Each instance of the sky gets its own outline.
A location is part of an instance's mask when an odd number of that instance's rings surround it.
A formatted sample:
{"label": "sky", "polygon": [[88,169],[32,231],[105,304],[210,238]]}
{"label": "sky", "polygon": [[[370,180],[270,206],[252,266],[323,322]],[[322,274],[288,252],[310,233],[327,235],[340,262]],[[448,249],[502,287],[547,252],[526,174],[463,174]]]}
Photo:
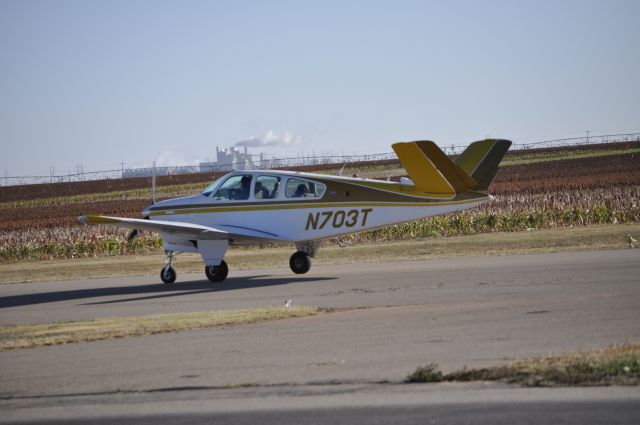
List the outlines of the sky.
{"label": "sky", "polygon": [[86,171],[119,169],[124,161],[125,167],[189,163],[215,158],[216,147],[250,146],[249,152],[291,157],[332,152],[350,154],[390,152],[392,142],[431,139],[442,146],[463,145],[488,136],[510,139],[517,143],[586,135],[640,131],[640,1],[539,0],[521,1],[331,1],[236,1],[0,0],[0,174],[15,176],[73,172],[80,166]]}

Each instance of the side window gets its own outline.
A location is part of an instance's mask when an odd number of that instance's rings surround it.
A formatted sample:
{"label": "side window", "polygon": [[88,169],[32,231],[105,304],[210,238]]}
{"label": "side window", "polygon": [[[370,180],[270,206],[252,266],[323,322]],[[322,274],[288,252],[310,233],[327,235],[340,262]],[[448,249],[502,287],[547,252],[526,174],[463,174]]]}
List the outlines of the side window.
{"label": "side window", "polygon": [[246,200],[249,198],[252,175],[235,175],[228,178],[219,188],[216,192],[213,199],[218,200]]}
{"label": "side window", "polygon": [[272,176],[258,176],[256,180],[254,191],[254,197],[257,199],[275,199],[278,193],[280,181],[280,177]]}
{"label": "side window", "polygon": [[287,182],[285,190],[285,196],[288,198],[298,198],[305,197],[318,198],[322,197],[327,187],[323,184],[295,178],[290,178]]}

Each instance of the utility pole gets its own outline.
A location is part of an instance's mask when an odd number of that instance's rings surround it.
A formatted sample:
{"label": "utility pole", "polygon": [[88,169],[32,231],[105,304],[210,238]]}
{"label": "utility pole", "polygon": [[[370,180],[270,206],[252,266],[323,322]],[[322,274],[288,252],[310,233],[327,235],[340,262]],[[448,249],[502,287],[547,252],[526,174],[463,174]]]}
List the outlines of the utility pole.
{"label": "utility pole", "polygon": [[586,132],[586,143],[589,144],[589,135],[590,131],[588,130],[584,131]]}
{"label": "utility pole", "polygon": [[152,173],[152,203],[155,204],[156,186],[156,163],[154,160],[153,164]]}
{"label": "utility pole", "polygon": [[84,180],[83,175],[83,166],[80,164],[76,164],[76,180],[79,181]]}
{"label": "utility pole", "polygon": [[121,162],[121,170],[122,168],[121,174],[121,178],[124,178],[124,166],[125,162]]}

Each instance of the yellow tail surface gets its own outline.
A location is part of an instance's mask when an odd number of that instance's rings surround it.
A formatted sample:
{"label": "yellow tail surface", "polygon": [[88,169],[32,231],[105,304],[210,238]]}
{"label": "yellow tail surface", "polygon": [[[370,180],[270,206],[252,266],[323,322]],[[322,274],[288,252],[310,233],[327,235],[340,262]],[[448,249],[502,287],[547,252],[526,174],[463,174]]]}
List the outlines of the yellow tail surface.
{"label": "yellow tail surface", "polygon": [[413,181],[417,189],[424,192],[445,195],[454,195],[456,191],[454,187],[438,168],[434,163],[433,159],[418,145],[418,142],[393,143],[392,147],[407,172]]}
{"label": "yellow tail surface", "polygon": [[494,179],[501,161],[512,143],[511,141],[502,139],[488,139],[475,142],[468,146],[462,154],[457,158],[456,163],[459,166],[478,183],[478,189],[482,190],[486,190]]}
{"label": "yellow tail surface", "polygon": [[495,176],[500,162],[511,144],[508,140],[491,139],[472,143],[454,163],[433,141],[420,141],[397,143],[391,146],[419,191],[437,194],[450,195],[470,190],[486,190]]}

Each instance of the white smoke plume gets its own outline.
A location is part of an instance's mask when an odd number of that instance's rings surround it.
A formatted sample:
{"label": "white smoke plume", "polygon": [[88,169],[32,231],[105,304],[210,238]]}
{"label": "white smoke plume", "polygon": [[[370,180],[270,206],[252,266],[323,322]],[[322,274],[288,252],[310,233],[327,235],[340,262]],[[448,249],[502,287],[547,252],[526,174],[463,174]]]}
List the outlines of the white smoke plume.
{"label": "white smoke plume", "polygon": [[157,167],[168,167],[191,166],[196,166],[200,163],[205,161],[207,159],[201,158],[189,158],[183,153],[170,150],[164,150],[155,158],[155,163]]}
{"label": "white smoke plume", "polygon": [[282,135],[278,135],[271,130],[270,130],[263,136],[253,137],[236,142],[233,146],[240,147],[255,147],[278,146],[292,146],[300,143],[300,138],[288,132],[284,132]]}
{"label": "white smoke plume", "polygon": [[188,161],[186,157],[183,153],[169,150],[163,150],[158,156],[155,161],[157,167],[169,167],[190,165],[193,163]]}

